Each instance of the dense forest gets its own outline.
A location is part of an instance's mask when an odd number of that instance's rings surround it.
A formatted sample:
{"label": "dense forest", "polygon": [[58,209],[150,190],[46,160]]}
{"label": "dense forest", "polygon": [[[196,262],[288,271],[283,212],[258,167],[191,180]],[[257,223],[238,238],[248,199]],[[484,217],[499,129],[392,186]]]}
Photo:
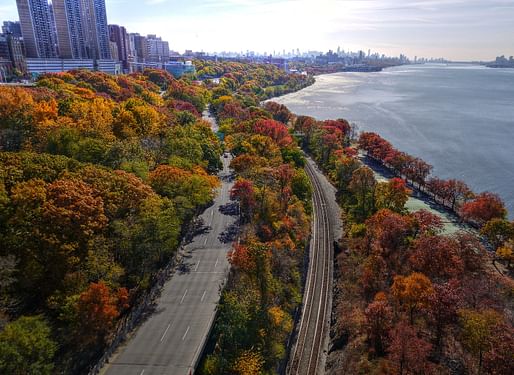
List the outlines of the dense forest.
{"label": "dense forest", "polygon": [[221,149],[218,139],[199,115],[210,97],[206,88],[175,80],[163,72],[147,71],[143,74],[117,77],[83,71],[42,76],[33,88],[0,88],[0,95],[0,242],[1,280],[2,284],[0,350],[0,372],[15,374],[51,374],[56,372],[77,373],[101,352],[117,322],[131,307],[151,284],[154,273],[168,262],[176,250],[185,226],[196,212],[210,201],[218,181],[209,172],[217,171]]}
{"label": "dense forest", "polygon": [[[219,83],[175,79],[164,71],[152,70],[127,75],[115,76],[81,70],[40,76],[34,87],[0,87],[0,281],[1,285],[0,316],[0,373],[16,374],[82,373],[93,363],[110,341],[117,325],[154,283],[156,272],[171,261],[192,218],[210,202],[219,183],[215,173],[221,165],[222,144],[200,115],[211,100],[228,91],[227,87],[243,84],[251,78],[263,87],[280,87],[285,84],[292,90],[308,84],[306,79],[288,76],[276,67],[243,66],[238,68],[246,78],[237,84],[229,73],[223,73]],[[303,241],[305,216],[301,206],[290,213],[299,227],[288,228],[298,243]],[[258,103],[258,92],[247,97]]]}
{"label": "dense forest", "polygon": [[314,83],[314,77],[297,74],[287,74],[282,70],[273,65],[269,64],[248,63],[225,61],[218,62],[198,60],[194,62],[197,68],[197,72],[196,76],[200,79],[205,79],[208,84],[214,82],[209,79],[216,78],[220,78],[220,85],[216,85],[214,91],[216,96],[233,95],[246,105],[258,106],[259,102],[254,101],[255,98],[262,100],[282,95],[299,90]]}

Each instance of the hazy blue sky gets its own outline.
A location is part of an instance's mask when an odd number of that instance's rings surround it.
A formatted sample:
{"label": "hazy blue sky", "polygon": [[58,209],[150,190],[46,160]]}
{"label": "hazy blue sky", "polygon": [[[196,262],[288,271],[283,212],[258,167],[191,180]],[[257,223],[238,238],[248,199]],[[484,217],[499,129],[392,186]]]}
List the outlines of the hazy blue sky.
{"label": "hazy blue sky", "polygon": [[[291,48],[325,50],[339,46],[345,49],[370,49],[392,55],[403,52],[412,57],[416,55],[457,59],[491,59],[499,54],[514,55],[514,0],[106,0],[109,23],[118,23],[126,26],[130,32],[155,33],[169,40],[171,49],[182,51],[186,49],[213,51],[230,50],[234,51],[249,50],[272,52]],[[0,0],[0,19],[17,19],[15,0]]]}

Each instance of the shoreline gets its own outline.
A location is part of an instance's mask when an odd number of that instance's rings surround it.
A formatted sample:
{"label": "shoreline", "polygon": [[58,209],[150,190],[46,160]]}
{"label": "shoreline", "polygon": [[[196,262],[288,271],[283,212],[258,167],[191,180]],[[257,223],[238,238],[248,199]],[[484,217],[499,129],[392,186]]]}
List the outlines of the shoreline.
{"label": "shoreline", "polygon": [[[426,193],[422,191],[411,183],[407,181],[407,186],[412,192],[404,208],[411,213],[419,210],[424,209],[440,217],[444,225],[443,234],[446,234],[450,235],[460,231],[466,231],[477,235],[478,234],[474,228],[460,221],[459,217],[454,212],[443,205],[437,202]],[[386,167],[382,165],[377,161],[364,154],[359,154],[358,159],[362,164],[370,168],[373,172],[377,181],[386,181],[397,176]]]}
{"label": "shoreline", "polygon": [[[470,182],[469,178],[463,181],[475,190],[477,194],[483,191],[491,192],[500,196],[505,206],[508,210],[506,219],[512,221],[514,218],[513,202],[506,198],[510,196],[505,194],[505,188],[499,183],[496,189],[485,186],[482,180],[482,183],[478,182],[472,178]],[[284,105],[289,108],[288,104],[286,104],[287,100],[283,101],[283,100],[287,95],[291,95],[290,97],[293,102],[298,96],[303,89],[294,92],[266,100],[267,101],[276,101]],[[367,124],[362,123],[358,123],[359,131],[376,132],[383,133],[376,128],[364,126]],[[305,116],[314,118],[317,121],[323,121],[326,119],[322,113],[315,112],[317,116],[295,113],[296,116]],[[487,67],[481,64],[473,63],[466,64],[460,63],[449,63],[448,65],[468,65],[487,70]],[[319,76],[343,75],[340,73],[348,73],[346,72],[337,72],[333,73],[324,73],[315,76],[315,84],[319,82],[317,78]],[[455,174],[446,175],[445,179],[462,179],[459,174]],[[445,169],[445,163],[436,163],[432,160],[432,164],[439,168]],[[341,116],[335,115],[331,118],[345,118],[342,114]],[[421,64],[403,64],[406,66],[416,66]],[[311,95],[317,91],[315,89],[307,92]],[[302,111],[302,108],[296,108],[296,111]],[[422,64],[425,65],[441,65],[439,64]],[[435,174],[430,177],[438,177],[440,176]],[[349,120],[352,125],[357,123]],[[417,155],[414,151],[412,155]],[[502,191],[501,195],[497,191]],[[294,106],[294,102],[290,104]],[[383,119],[387,121],[387,117]],[[369,130],[362,130],[363,128]]]}

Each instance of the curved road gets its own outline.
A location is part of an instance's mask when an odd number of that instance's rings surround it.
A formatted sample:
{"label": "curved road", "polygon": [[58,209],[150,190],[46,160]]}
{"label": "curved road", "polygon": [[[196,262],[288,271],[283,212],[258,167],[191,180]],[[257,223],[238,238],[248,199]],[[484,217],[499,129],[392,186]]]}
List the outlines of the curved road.
{"label": "curved road", "polygon": [[309,265],[303,299],[302,315],[298,325],[298,331],[295,345],[292,350],[286,374],[293,375],[301,375],[305,374],[314,375],[323,373],[328,336],[330,324],[331,297],[333,270],[333,228],[330,209],[331,202],[327,198],[326,181],[311,159],[307,159],[306,170],[313,188],[313,217],[310,250]]}

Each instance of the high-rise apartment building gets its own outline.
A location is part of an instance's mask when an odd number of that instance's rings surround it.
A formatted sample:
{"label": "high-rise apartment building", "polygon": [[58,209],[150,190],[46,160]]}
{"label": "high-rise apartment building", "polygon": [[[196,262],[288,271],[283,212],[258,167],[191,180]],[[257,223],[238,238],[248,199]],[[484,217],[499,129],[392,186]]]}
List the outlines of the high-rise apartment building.
{"label": "high-rise apartment building", "polygon": [[23,37],[27,57],[44,58],[52,58],[57,57],[57,52],[55,48],[55,42],[53,38],[52,25],[52,21],[48,1],[46,0],[16,0],[20,21],[21,30]]}
{"label": "high-rise apartment building", "polygon": [[109,40],[109,32],[106,13],[105,0],[81,0],[82,4],[82,13],[83,27],[86,43],[86,49],[89,57],[95,59],[107,60],[111,59],[111,56]]}
{"label": "high-rise apartment building", "polygon": [[58,37],[58,48],[60,57],[66,59],[111,59],[111,51],[109,41],[109,33],[105,5],[105,0],[53,0],[53,12],[55,20],[55,26]]}
{"label": "high-rise apartment building", "polygon": [[147,38],[137,33],[133,33],[135,34],[130,34],[131,36],[131,41],[133,41],[133,48],[135,52],[136,61],[139,63],[143,63],[147,62],[148,58]]}
{"label": "high-rise apartment building", "polygon": [[53,10],[58,38],[59,53],[61,58],[70,59],[83,59],[88,58],[86,51],[82,22],[81,9],[81,0],[53,0]]}
{"label": "high-rise apartment building", "polygon": [[116,43],[117,49],[117,55],[120,62],[121,60],[124,69],[128,69],[129,51],[130,48],[129,43],[130,43],[128,34],[127,33],[125,27],[117,25],[109,25],[109,33],[111,42]]}
{"label": "high-rise apartment building", "polygon": [[147,39],[147,53],[149,62],[167,62],[169,59],[169,45],[167,41],[163,41],[161,37],[157,37],[156,35],[148,35],[146,39]]}
{"label": "high-rise apartment building", "polygon": [[23,49],[22,38],[14,35],[13,33],[4,33],[0,35],[0,57],[11,62],[11,67],[17,70],[22,73],[26,72],[26,67],[24,54]]}
{"label": "high-rise apartment building", "polygon": [[3,24],[2,29],[2,33],[7,34],[11,34],[16,37],[22,37],[21,27],[20,22],[16,21],[4,21]]}

